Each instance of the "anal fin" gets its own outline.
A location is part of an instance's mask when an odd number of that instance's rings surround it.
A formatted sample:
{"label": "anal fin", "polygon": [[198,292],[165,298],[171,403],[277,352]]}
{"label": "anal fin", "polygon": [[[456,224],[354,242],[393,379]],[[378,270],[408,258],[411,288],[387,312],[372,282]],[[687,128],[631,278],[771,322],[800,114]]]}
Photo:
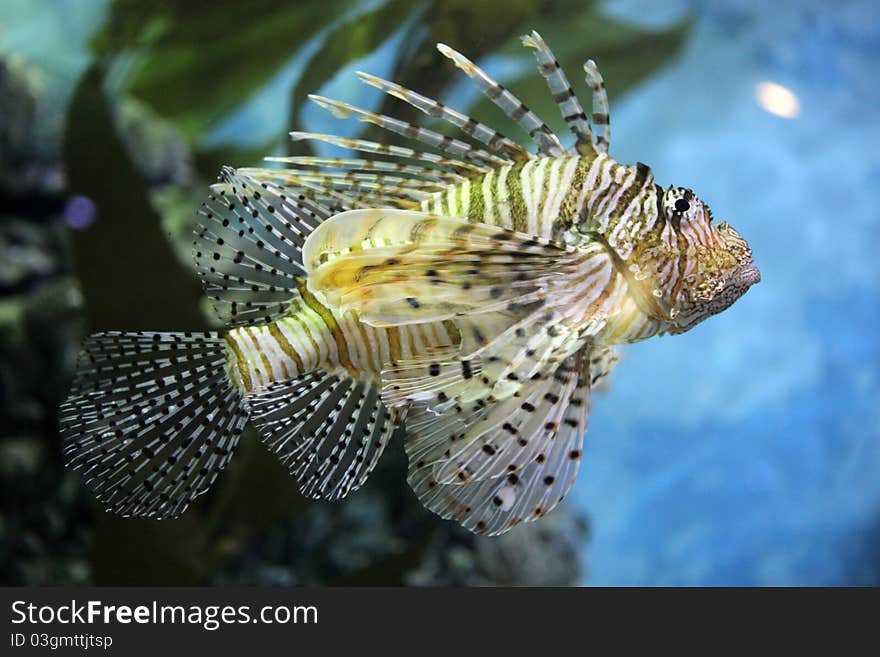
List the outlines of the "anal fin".
{"label": "anal fin", "polygon": [[361,486],[375,466],[390,438],[400,421],[401,411],[387,409],[381,401],[379,386],[373,382],[353,379],[346,372],[330,373],[315,371],[299,378],[274,384],[249,397],[253,421],[263,442],[276,455],[296,479],[303,495],[315,499],[337,500]]}

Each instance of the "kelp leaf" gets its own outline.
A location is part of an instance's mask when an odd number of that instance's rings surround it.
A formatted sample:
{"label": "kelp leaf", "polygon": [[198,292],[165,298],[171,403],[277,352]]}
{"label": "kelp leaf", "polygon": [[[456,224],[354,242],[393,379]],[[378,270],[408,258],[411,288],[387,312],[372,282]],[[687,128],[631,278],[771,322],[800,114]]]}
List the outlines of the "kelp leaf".
{"label": "kelp leaf", "polygon": [[85,230],[73,232],[72,239],[78,275],[84,293],[86,313],[90,330],[127,330],[184,328],[192,331],[203,327],[204,322],[197,309],[199,286],[196,276],[179,264],[160,228],[160,219],[151,205],[145,183],[119,137],[113,114],[103,93],[104,71],[100,66],[92,65],[81,78],[71,100],[62,142],[63,159],[68,193],[89,197],[96,206],[96,219]]}
{"label": "kelp leaf", "polygon": [[126,91],[151,105],[156,111],[174,122],[189,138],[197,138],[263,85],[316,32],[356,5],[357,0],[349,0],[277,3],[267,0],[257,0],[245,3],[238,0],[216,0],[212,2],[181,0],[159,3],[148,0],[115,0],[106,28],[92,43],[97,54],[113,55],[136,51],[141,57]]}

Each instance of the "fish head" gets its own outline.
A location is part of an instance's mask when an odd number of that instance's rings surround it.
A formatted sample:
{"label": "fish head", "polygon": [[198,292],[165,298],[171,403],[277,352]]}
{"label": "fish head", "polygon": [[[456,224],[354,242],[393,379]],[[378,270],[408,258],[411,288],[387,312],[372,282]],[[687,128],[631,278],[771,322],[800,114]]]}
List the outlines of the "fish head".
{"label": "fish head", "polygon": [[760,281],[760,273],[754,263],[751,250],[745,239],[727,222],[714,223],[710,208],[689,189],[680,187],[671,187],[662,191],[658,208],[662,226],[659,251],[667,250],[666,257],[657,258],[668,266],[656,268],[654,297],[667,309],[670,326],[666,332],[673,334],[683,333],[706,319],[727,309],[753,285]]}

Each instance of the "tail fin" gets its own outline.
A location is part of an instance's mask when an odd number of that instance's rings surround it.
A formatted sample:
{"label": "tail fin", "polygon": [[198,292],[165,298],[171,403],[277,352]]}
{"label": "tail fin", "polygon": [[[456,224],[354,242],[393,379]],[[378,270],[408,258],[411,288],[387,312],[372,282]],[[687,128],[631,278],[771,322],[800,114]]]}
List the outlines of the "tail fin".
{"label": "tail fin", "polygon": [[109,511],[127,517],[172,518],[180,515],[194,498],[205,492],[228,461],[238,443],[249,414],[243,397],[227,374],[228,352],[222,337],[216,333],[107,332],[89,337],[81,354],[72,391],[61,408],[60,427],[65,461],[69,467],[83,470],[87,484]]}

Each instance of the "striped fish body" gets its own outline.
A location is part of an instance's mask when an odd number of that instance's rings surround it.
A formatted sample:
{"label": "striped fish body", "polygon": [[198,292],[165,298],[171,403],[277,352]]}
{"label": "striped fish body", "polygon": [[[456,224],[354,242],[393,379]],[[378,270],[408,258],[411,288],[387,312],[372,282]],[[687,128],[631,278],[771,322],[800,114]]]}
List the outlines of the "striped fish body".
{"label": "striped fish body", "polygon": [[[663,324],[643,311],[631,289],[634,283],[621,272],[600,242],[572,232],[581,217],[580,223],[595,226],[598,234],[604,229],[613,233],[620,220],[612,212],[625,196],[635,168],[621,166],[605,155],[593,156],[544,157],[501,167],[480,177],[452,186],[422,202],[422,210],[443,216],[466,217],[469,222],[487,224],[532,235],[545,236],[560,241],[576,242],[585,256],[579,266],[582,275],[572,277],[558,301],[565,311],[558,320],[575,327],[585,326],[598,312],[614,319],[582,336],[607,345],[642,340],[661,330]],[[318,300],[301,279],[297,297],[286,316],[279,321],[233,329],[226,337],[233,354],[232,376],[247,393],[319,368],[328,371],[344,370],[355,377],[378,381],[383,370],[433,349],[458,346],[459,336],[451,321],[431,322],[381,329],[360,321],[355,312],[344,312]],[[641,207],[651,207],[650,199],[641,201]]]}
{"label": "striped fish body", "polygon": [[420,203],[423,211],[445,216],[466,218],[469,222],[480,222],[534,235],[560,239],[577,215],[580,189],[593,159],[580,156],[541,157],[504,166],[436,193]]}
{"label": "striped fish body", "polygon": [[[657,306],[649,281],[634,274],[639,266],[631,264],[637,245],[652,240],[657,230],[657,188],[646,165],[624,166],[602,153],[556,157],[541,157],[505,166],[432,195],[420,204],[423,211],[497,226],[574,245],[588,253],[607,252],[613,273],[606,276],[602,296],[615,298],[616,308],[608,311],[612,319],[601,334],[592,334],[592,341],[609,345],[636,342],[655,335],[667,326],[666,313]],[[571,282],[573,301],[590,297],[592,286],[574,278]],[[589,322],[592,311],[571,320],[582,324]]]}
{"label": "striped fish body", "polygon": [[300,279],[298,291],[287,314],[275,322],[233,328],[224,336],[230,352],[229,365],[230,377],[246,395],[256,394],[277,383],[291,380],[317,370],[332,373],[343,373],[355,379],[379,384],[382,370],[431,351],[456,346],[460,337],[452,322],[438,322],[408,326],[378,328],[359,321],[354,312],[343,312],[323,305],[307,290],[304,279]]}
{"label": "striped fish body", "polygon": [[[607,155],[601,153],[585,156],[541,157],[504,166],[436,193],[420,203],[424,212],[462,218],[561,241],[582,243],[590,236],[603,238],[625,262],[630,258],[636,244],[645,239],[656,226],[658,217],[658,189],[649,168],[641,163],[633,166],[621,165]],[[576,226],[580,232],[570,234]]]}
{"label": "striped fish body", "polygon": [[[332,373],[344,372],[355,379],[381,383],[381,372],[430,353],[457,349],[461,342],[461,332],[451,320],[389,327],[376,327],[359,320],[355,312],[343,312],[321,303],[303,287],[303,300],[293,304],[288,315],[272,323],[234,328],[226,333],[225,340],[229,350],[229,377],[245,395],[256,394],[275,384],[318,370]],[[656,325],[646,320],[626,293],[626,280],[613,270],[610,259],[598,248],[583,258],[583,285],[557,297],[555,322],[578,328],[597,312],[619,315],[621,319],[602,332],[586,332],[556,357],[563,357],[574,351],[587,339],[610,344],[647,337],[649,331],[656,331]],[[477,338],[484,341],[490,336],[484,335]],[[497,391],[495,396],[508,396]]]}

